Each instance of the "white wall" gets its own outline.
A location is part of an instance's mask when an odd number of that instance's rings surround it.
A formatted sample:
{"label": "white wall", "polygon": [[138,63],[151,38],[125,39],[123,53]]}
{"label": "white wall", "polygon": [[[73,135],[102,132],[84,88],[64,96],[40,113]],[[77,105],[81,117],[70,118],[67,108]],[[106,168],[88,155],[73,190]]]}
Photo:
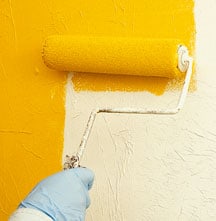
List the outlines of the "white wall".
{"label": "white wall", "polygon": [[[197,70],[197,91],[188,95],[185,106],[181,112],[174,116],[170,116],[102,114],[97,117],[92,133],[89,140],[82,164],[93,169],[96,175],[94,186],[91,192],[92,203],[87,215],[87,221],[101,220],[106,221],[130,221],[151,220],[155,221],[162,220],[170,221],[179,220],[203,220],[207,221],[216,220],[216,113],[216,76],[215,52],[216,48],[216,33],[215,29],[216,13],[216,0],[197,0],[195,6],[195,12],[197,31],[196,58]],[[106,106],[117,107],[158,107],[172,107],[176,104],[179,92],[166,92],[161,98],[145,92],[128,93],[110,92],[83,92],[75,93],[69,83],[67,90],[67,113],[65,135],[65,146],[63,155],[72,153],[76,151],[82,136],[89,114],[93,108]]]}

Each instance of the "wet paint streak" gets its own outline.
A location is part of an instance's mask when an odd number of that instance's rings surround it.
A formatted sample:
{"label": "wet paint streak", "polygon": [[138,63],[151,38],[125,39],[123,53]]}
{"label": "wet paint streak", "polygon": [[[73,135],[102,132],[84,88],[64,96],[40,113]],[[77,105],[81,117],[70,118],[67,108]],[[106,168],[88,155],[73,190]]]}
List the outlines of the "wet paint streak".
{"label": "wet paint streak", "polygon": [[15,131],[11,130],[0,130],[0,133],[4,134],[2,133],[11,134],[32,134],[32,132],[24,131],[19,130],[21,131],[17,131],[13,130]]}

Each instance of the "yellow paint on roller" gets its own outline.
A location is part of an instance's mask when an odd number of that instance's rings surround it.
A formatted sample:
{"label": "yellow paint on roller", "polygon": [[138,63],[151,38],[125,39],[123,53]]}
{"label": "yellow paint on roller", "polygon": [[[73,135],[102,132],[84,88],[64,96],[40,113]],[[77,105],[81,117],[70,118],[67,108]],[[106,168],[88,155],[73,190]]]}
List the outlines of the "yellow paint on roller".
{"label": "yellow paint on roller", "polygon": [[178,56],[177,52],[178,48],[182,43],[178,40],[174,39],[154,39],[132,38],[108,37],[97,37],[75,36],[51,36],[47,38],[44,46],[43,55],[44,60],[48,67],[62,71],[85,72],[109,74],[126,75],[152,76],[172,78],[176,78],[183,75],[178,68]]}

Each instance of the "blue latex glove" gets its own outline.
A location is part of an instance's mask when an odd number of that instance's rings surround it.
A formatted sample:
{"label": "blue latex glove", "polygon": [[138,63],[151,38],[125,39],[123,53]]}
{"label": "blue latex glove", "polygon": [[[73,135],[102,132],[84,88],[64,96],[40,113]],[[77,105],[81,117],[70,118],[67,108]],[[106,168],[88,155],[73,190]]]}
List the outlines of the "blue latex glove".
{"label": "blue latex glove", "polygon": [[36,209],[44,213],[56,221],[83,221],[85,218],[85,212],[90,204],[90,200],[88,190],[92,187],[94,176],[93,172],[86,168],[75,168],[71,169],[57,173],[41,181],[24,200],[20,204],[19,208],[31,208]]}

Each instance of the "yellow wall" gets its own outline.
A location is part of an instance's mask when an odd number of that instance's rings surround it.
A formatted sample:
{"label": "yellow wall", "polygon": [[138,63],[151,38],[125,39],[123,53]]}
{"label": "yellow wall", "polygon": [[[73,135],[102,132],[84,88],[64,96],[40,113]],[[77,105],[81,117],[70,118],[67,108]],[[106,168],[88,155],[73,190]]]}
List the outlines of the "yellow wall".
{"label": "yellow wall", "polygon": [[[64,90],[66,79],[66,74],[50,70],[44,66],[41,57],[41,49],[43,41],[50,34],[67,34],[135,36],[161,38],[179,38],[192,50],[194,43],[194,27],[193,8],[194,4],[192,0],[156,0],[152,1],[146,0],[97,0],[93,1],[75,0],[56,1],[50,0],[45,1],[9,0],[0,2],[0,109],[0,146],[1,150],[0,157],[0,219],[4,220],[16,207],[20,200],[24,197],[37,181],[51,173],[61,169],[61,156],[63,145],[64,117]],[[151,78],[107,76],[91,75],[75,75],[73,81],[75,90],[125,90],[129,91],[146,90],[156,94],[162,94],[169,84],[167,79]]]}
{"label": "yellow wall", "polygon": [[0,1],[0,25],[1,30],[0,39],[0,139],[0,149],[1,147],[0,159],[0,220],[7,220],[6,218],[17,206],[19,202],[35,184],[39,180],[49,174],[61,169],[61,157],[63,145],[64,113],[64,91],[66,76],[50,70],[44,66],[41,57],[41,47],[44,37],[51,33],[56,33],[51,14],[47,11],[46,6],[42,2],[34,1]]}

